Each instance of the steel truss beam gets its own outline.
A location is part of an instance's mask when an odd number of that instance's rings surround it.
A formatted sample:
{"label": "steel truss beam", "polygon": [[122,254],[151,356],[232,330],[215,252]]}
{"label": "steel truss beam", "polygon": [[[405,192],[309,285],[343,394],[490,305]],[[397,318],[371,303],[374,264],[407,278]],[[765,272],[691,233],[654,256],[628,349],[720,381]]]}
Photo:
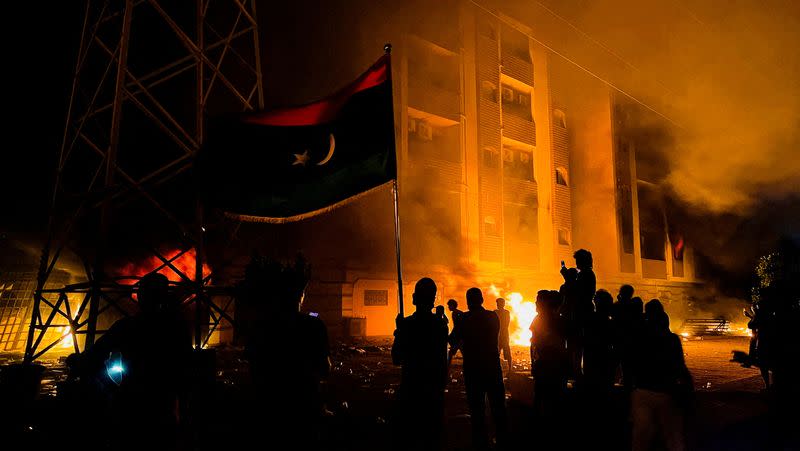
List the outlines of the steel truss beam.
{"label": "steel truss beam", "polygon": [[[181,5],[181,11],[158,0],[87,0],[63,137],[61,143],[54,191],[51,200],[47,239],[43,247],[25,351],[25,363],[30,363],[71,337],[73,351],[80,352],[91,345],[104,330],[98,328],[98,319],[109,310],[125,316],[134,309],[137,274],[108,276],[108,245],[121,237],[111,235],[111,224],[121,219],[120,207],[132,202],[144,203],[153,217],[172,226],[171,235],[180,237],[180,252],[168,258],[159,248],[161,237],[150,237],[142,247],[161,263],[153,272],[169,269],[180,278],[171,288],[181,295],[183,306],[193,307],[196,312],[194,342],[197,348],[207,345],[210,335],[225,322],[235,324],[229,311],[234,301],[230,288],[211,285],[211,275],[203,275],[205,226],[202,206],[196,196],[183,202],[196,205],[193,220],[181,219],[157,193],[157,189],[189,171],[204,140],[204,119],[216,100],[225,101],[229,111],[245,111],[264,107],[255,0],[199,0]],[[65,249],[74,246],[76,233],[88,225],[97,231],[91,258],[80,251],[87,281],[56,288],[45,288]],[[135,157],[120,158],[120,150],[126,148],[132,111],[138,112],[139,127],[143,121],[158,132],[159,146],[170,143],[169,159],[153,164]],[[176,108],[170,86],[185,88],[194,82],[193,109]],[[195,274],[187,274],[174,263],[190,250],[194,250]],[[154,57],[162,53],[162,38],[174,44],[166,61]],[[168,32],[153,40],[153,27],[160,27]],[[223,299],[219,305],[212,298]]]}

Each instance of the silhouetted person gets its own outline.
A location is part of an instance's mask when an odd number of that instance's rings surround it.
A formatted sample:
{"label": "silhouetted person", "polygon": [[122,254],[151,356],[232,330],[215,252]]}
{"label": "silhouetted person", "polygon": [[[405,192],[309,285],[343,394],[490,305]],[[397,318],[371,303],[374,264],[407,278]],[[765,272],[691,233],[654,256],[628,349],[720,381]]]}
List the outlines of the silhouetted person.
{"label": "silhouetted person", "polygon": [[603,393],[611,392],[614,382],[616,367],[616,359],[614,349],[614,329],[612,317],[613,298],[609,292],[601,289],[596,292],[594,301],[595,311],[586,328],[586,346],[584,356],[584,370],[587,387],[593,391]]}
{"label": "silhouetted person", "polygon": [[614,321],[615,337],[615,344],[622,372],[623,384],[626,389],[631,389],[633,380],[633,370],[634,349],[641,327],[642,307],[640,298],[633,297],[634,289],[631,285],[622,285],[617,296],[617,301],[613,306],[612,313],[612,317]]}
{"label": "silhouetted person", "polygon": [[560,272],[565,282],[560,286],[559,291],[562,302],[559,310],[562,320],[567,341],[567,348],[570,364],[570,377],[577,380],[581,373],[581,360],[583,348],[583,327],[585,323],[579,304],[578,285],[578,272],[577,268],[569,268],[562,266]]}
{"label": "silhouetted person", "polygon": [[436,295],[437,287],[431,278],[422,278],[416,283],[412,301],[417,310],[410,316],[403,318],[398,315],[392,350],[393,363],[402,366],[401,384],[398,391],[397,444],[404,449],[439,449],[441,445],[441,437],[444,412],[444,391],[447,380],[447,327],[440,317],[432,313]]}
{"label": "silhouetted person", "polygon": [[768,351],[772,373],[772,382],[768,397],[770,406],[770,449],[795,449],[800,443],[800,434],[797,421],[800,402],[800,346],[798,346],[798,330],[800,326],[800,284],[797,279],[777,278],[766,293],[770,300],[770,309],[774,312],[767,328],[770,342]]}
{"label": "silhouetted person", "polygon": [[[640,326],[643,320],[644,303],[641,297],[636,296],[631,299],[631,316],[636,324]],[[663,307],[661,307],[661,308],[663,312]]]}
{"label": "silhouetted person", "polygon": [[593,301],[596,290],[596,277],[593,271],[593,260],[591,252],[584,249],[580,249],[574,253],[578,274],[576,280],[576,313],[579,318],[589,318],[593,309]]}
{"label": "silhouetted person", "polygon": [[[665,309],[659,299],[653,298],[644,305],[644,318],[651,318],[655,315],[659,313],[665,313]],[[638,307],[642,302],[641,298],[636,297],[632,299],[634,304],[637,305],[636,309],[640,309]]]}
{"label": "silhouetted person", "polygon": [[500,330],[500,321],[495,313],[484,309],[482,291],[477,288],[470,288],[466,294],[468,310],[455,326],[453,333],[455,342],[460,344],[464,361],[463,365],[466,394],[471,417],[473,444],[476,449],[483,450],[489,448],[489,439],[485,415],[487,396],[495,425],[497,446],[502,447],[506,444],[507,428],[507,416],[505,406],[505,392],[498,348],[498,338]]}
{"label": "silhouetted person", "polygon": [[577,296],[577,282],[578,272],[577,268],[570,268],[562,267],[560,271],[561,274],[564,279],[564,283],[560,286],[559,291],[563,300],[561,308],[562,317],[571,321],[575,316],[577,312],[576,298]]}
{"label": "silhouetted person", "polygon": [[750,330],[750,337],[748,353],[746,360],[742,362],[742,366],[749,368],[756,363],[757,354],[758,330],[753,322],[755,318],[757,309],[757,302],[754,302],[749,309],[743,309],[743,315],[748,318],[748,322],[747,326]]}
{"label": "silhouetted person", "polygon": [[629,303],[632,300],[634,292],[634,287],[630,285],[627,284],[620,286],[619,291],[617,297],[618,306],[622,307]]}
{"label": "silhouetted person", "polygon": [[264,315],[256,319],[256,326],[248,340],[244,353],[249,360],[251,373],[255,392],[255,410],[258,414],[253,433],[270,443],[292,443],[295,448],[311,448],[318,444],[323,408],[323,402],[320,390],[320,382],[330,371],[329,350],[327,328],[319,318],[300,312],[310,274],[308,266],[302,258],[298,258],[295,263],[286,265],[265,258],[254,258],[247,270],[246,278],[242,285],[242,295],[249,302],[259,302],[265,306]]}
{"label": "silhouetted person", "polygon": [[600,289],[595,293],[595,311],[586,327],[586,345],[584,354],[585,400],[586,411],[575,413],[584,423],[584,429],[586,433],[583,444],[597,449],[619,449],[620,426],[614,420],[619,413],[612,410],[616,403],[613,397],[613,390],[618,362],[615,351],[615,336],[613,322],[611,318],[613,302],[613,297],[608,291]]}
{"label": "silhouetted person", "polygon": [[[649,450],[657,443],[663,444],[662,448],[671,451],[685,450],[684,421],[686,403],[692,393],[692,380],[685,363],[680,338],[669,330],[669,318],[659,303],[649,308],[645,315],[643,327],[635,348],[633,392],[631,398],[631,411],[633,422],[632,451]],[[651,300],[648,305],[655,304]]]}
{"label": "silhouetted person", "polygon": [[[188,376],[192,349],[190,329],[179,312],[179,300],[169,292],[169,281],[164,275],[152,273],[143,277],[138,284],[137,299],[139,311],[136,315],[118,320],[99,340],[82,355],[81,364],[87,376],[94,377],[100,373],[100,378],[118,385],[118,391],[114,399],[113,422],[117,423],[117,437],[125,438],[114,443],[123,449],[160,448],[172,448],[177,446],[178,425],[182,414],[179,407],[186,394],[185,381]],[[108,359],[113,355],[113,361]]]}
{"label": "silhouetted person", "polygon": [[774,288],[768,287],[761,290],[761,298],[755,310],[754,315],[750,322],[748,323],[748,327],[752,329],[757,340],[755,348],[755,361],[758,366],[765,385],[765,390],[769,390],[772,387],[770,373],[774,366],[775,342],[775,313],[774,302],[776,297]]}
{"label": "silhouetted person", "polygon": [[[454,331],[456,327],[461,320],[464,314],[464,312],[458,309],[458,302],[454,299],[448,299],[447,304],[448,309],[451,313],[451,315],[453,326]],[[452,362],[453,358],[459,349],[459,343],[455,342],[451,331],[451,334],[448,340],[449,340],[450,347],[448,355],[448,363]]]}
{"label": "silhouetted person", "polygon": [[573,333],[571,334],[573,339],[574,345],[570,351],[573,371],[577,381],[582,376],[581,363],[583,355],[585,328],[586,323],[592,315],[593,309],[593,301],[596,289],[596,277],[593,271],[593,260],[591,252],[584,249],[580,249],[573,254],[578,272],[575,282],[574,301],[572,324]]}
{"label": "silhouetted person", "polygon": [[500,322],[500,331],[498,341],[499,350],[502,351],[504,359],[508,362],[508,371],[511,372],[513,368],[513,360],[510,343],[509,326],[510,328],[510,312],[505,309],[505,298],[497,298],[496,301],[497,308],[495,311]]}
{"label": "silhouetted person", "polygon": [[567,379],[570,368],[569,356],[566,347],[565,321],[558,314],[561,303],[561,296],[559,292],[544,290],[540,290],[537,294],[536,306],[537,314],[530,327],[532,333],[531,342],[532,373],[534,380],[534,406],[536,415],[548,416],[559,406],[567,388]]}
{"label": "silhouetted person", "polygon": [[446,326],[449,324],[449,321],[446,315],[445,316],[445,311],[444,306],[440,305],[439,305],[435,307],[435,314],[444,322]]}

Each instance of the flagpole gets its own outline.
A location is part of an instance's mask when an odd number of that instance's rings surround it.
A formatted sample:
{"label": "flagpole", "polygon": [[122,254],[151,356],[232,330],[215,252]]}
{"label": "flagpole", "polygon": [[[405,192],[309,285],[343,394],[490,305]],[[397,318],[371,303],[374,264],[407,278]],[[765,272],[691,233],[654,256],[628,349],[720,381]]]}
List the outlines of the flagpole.
{"label": "flagpole", "polygon": [[400,228],[398,198],[398,188],[397,181],[396,178],[393,182],[393,188],[394,212],[395,234],[396,261],[398,288],[398,296],[399,316],[404,317],[402,271],[401,260]]}
{"label": "flagpole", "polygon": [[[397,279],[398,287],[398,312],[400,317],[404,317],[404,302],[402,276],[401,249],[400,234],[399,206],[399,202],[397,174],[400,165],[395,160],[396,168],[396,175],[392,186],[394,210],[394,219],[396,258]],[[385,54],[390,56],[392,49],[392,45],[388,42],[384,47]],[[388,75],[390,82],[391,89],[393,90],[393,85],[391,81],[392,70],[391,65],[391,61],[389,61],[389,66]],[[396,145],[395,146],[395,158],[397,158]],[[392,108],[394,104],[392,100]],[[392,98],[393,100],[393,91],[392,92]],[[394,135],[392,141],[394,142]]]}

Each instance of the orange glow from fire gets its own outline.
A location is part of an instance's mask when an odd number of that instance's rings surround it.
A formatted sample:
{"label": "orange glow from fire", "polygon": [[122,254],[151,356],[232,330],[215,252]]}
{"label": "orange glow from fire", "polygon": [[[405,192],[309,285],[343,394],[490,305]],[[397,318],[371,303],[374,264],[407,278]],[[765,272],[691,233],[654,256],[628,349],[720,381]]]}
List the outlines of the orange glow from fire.
{"label": "orange glow from fire", "polygon": [[[167,277],[171,282],[178,282],[182,281],[181,275],[169,266],[165,265],[163,261],[156,256],[151,256],[143,261],[137,262],[132,262],[125,265],[116,272],[121,276],[129,276],[140,277],[145,275],[160,267],[163,267],[157,272]],[[165,258],[179,271],[189,278],[193,280],[195,276],[196,260],[196,253],[194,249],[191,249],[178,256],[182,251],[177,249],[160,254]],[[211,274],[211,269],[204,262],[202,272],[204,278]],[[136,280],[130,279],[121,281],[121,283],[128,284],[134,284]]]}

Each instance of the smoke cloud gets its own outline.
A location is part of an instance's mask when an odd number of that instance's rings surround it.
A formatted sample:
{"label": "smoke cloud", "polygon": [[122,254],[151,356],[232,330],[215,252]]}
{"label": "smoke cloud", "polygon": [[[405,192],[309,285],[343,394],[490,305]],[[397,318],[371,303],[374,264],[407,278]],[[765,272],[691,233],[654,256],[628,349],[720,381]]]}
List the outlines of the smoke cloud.
{"label": "smoke cloud", "polygon": [[719,24],[706,26],[704,41],[687,42],[697,63],[685,81],[685,94],[675,98],[674,106],[679,119],[686,129],[685,140],[672,160],[669,184],[678,195],[693,205],[707,208],[713,212],[749,212],[765,200],[775,200],[800,192],[800,82],[800,58],[797,52],[789,50],[791,43],[800,41],[800,24],[797,6],[778,2],[735,2],[730,10],[722,10]]}
{"label": "smoke cloud", "polygon": [[633,97],[675,122],[675,145],[665,149],[670,171],[666,183],[678,197],[692,206],[709,212],[747,214],[765,199],[777,200],[800,192],[800,54],[791,49],[800,39],[800,7],[795,2],[778,0],[701,1],[665,0],[637,1],[633,0],[575,1],[533,0],[504,5],[497,1],[490,6],[528,19],[537,40]]}

